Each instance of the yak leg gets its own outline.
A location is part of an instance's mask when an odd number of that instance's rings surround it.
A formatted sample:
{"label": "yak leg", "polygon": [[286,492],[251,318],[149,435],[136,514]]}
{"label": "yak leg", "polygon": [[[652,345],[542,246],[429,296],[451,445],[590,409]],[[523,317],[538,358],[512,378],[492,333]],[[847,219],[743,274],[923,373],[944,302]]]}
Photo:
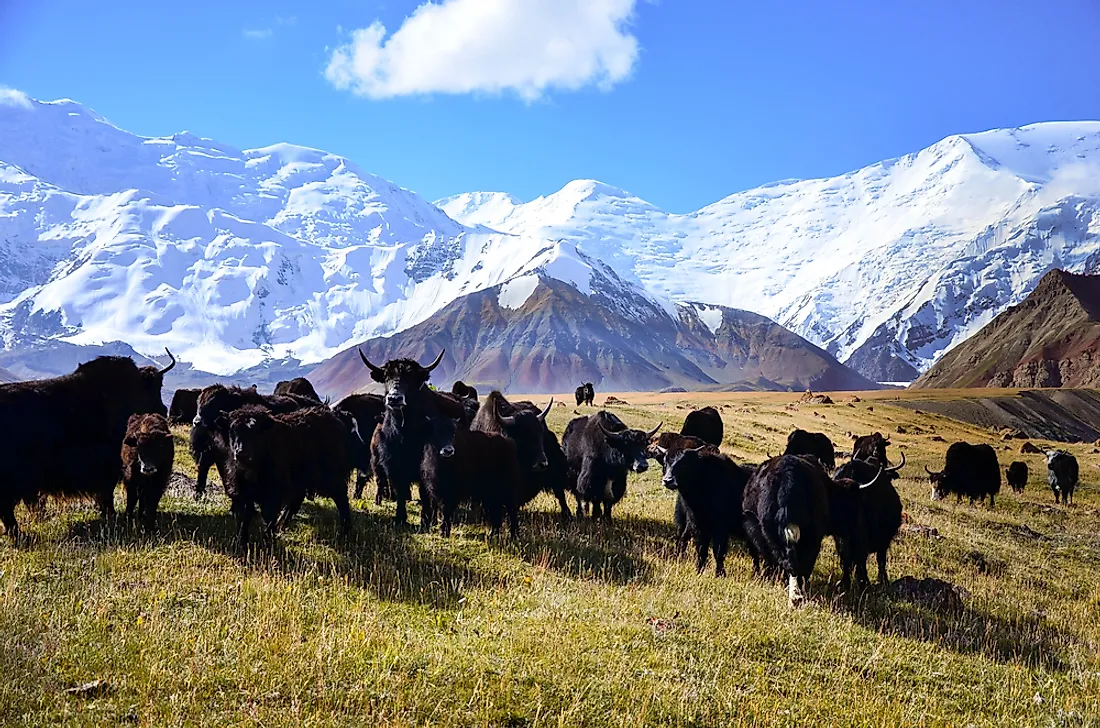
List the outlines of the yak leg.
{"label": "yak leg", "polygon": [[255,506],[250,502],[238,502],[233,504],[233,510],[237,517],[238,527],[237,536],[238,542],[242,547],[247,545],[249,540],[249,530],[252,519],[255,514]]}
{"label": "yak leg", "polygon": [[14,511],[15,502],[6,497],[0,504],[0,522],[2,522],[8,535],[12,541],[18,541],[20,536],[20,532]]}
{"label": "yak leg", "polygon": [[709,553],[710,545],[708,541],[700,535],[696,535],[695,539],[696,559],[696,568],[698,574],[702,574],[705,569]]}
{"label": "yak leg", "polygon": [[356,473],[356,482],[354,492],[354,499],[361,499],[367,480],[367,472],[365,469],[359,468]]}
{"label": "yak leg", "polygon": [[612,522],[612,504],[609,502],[604,502],[604,521],[609,524]]}
{"label": "yak leg", "polygon": [[592,501],[591,506],[591,516],[594,521],[601,519],[602,501]]}
{"label": "yak leg", "polygon": [[991,493],[989,497],[989,508],[992,509],[994,508],[994,494]]}
{"label": "yak leg", "polygon": [[340,535],[346,537],[351,532],[351,513],[350,504],[348,500],[346,490],[342,492],[338,491],[336,497],[333,499],[339,515],[340,521]]}
{"label": "yak leg", "polygon": [[112,487],[109,491],[100,494],[97,498],[99,508],[102,520],[109,521],[114,519],[116,514],[114,504],[114,488]]}
{"label": "yak leg", "polygon": [[856,562],[856,578],[858,583],[862,586],[867,586],[870,582],[866,563],[867,555],[863,554]]}
{"label": "yak leg", "polygon": [[564,489],[560,485],[554,487],[553,492],[558,501],[561,511],[561,519],[563,523],[568,522],[573,517],[567,502]]}
{"label": "yak leg", "polygon": [[133,518],[135,510],[138,505],[139,498],[138,493],[138,488],[136,483],[127,483],[125,487],[126,503],[126,517],[128,520]]}
{"label": "yak leg", "polygon": [[887,585],[889,582],[887,571],[887,549],[883,549],[877,553],[878,573],[878,580],[881,585]]}
{"label": "yak leg", "polygon": [[425,488],[422,487],[420,529],[421,533],[429,533],[436,520],[436,513],[439,509],[435,496]]}
{"label": "yak leg", "polygon": [[518,505],[515,499],[508,499],[504,505],[508,520],[509,525],[510,537],[514,540],[518,538]]}
{"label": "yak leg", "polygon": [[720,577],[725,576],[725,561],[729,546],[729,541],[728,536],[715,536],[712,540],[712,547],[716,565],[715,576]]}

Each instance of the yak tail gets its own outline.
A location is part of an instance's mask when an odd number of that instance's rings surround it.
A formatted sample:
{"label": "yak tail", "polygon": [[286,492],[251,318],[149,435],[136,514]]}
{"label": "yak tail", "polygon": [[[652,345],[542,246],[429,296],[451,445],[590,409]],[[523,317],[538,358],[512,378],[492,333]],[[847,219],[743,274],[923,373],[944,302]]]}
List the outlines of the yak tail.
{"label": "yak tail", "polygon": [[800,527],[796,524],[790,524],[784,527],[783,534],[785,541],[789,544],[794,544],[798,542],[800,538]]}

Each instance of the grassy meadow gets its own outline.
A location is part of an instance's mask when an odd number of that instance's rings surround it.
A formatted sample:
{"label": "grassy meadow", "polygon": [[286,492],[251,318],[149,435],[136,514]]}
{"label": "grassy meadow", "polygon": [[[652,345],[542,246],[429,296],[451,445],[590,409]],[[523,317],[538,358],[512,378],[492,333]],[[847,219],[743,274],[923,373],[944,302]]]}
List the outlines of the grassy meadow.
{"label": "grassy meadow", "polygon": [[[723,408],[726,453],[752,464],[780,451],[793,427],[824,431],[845,451],[849,433],[885,432],[908,453],[899,486],[908,522],[891,553],[891,576],[939,577],[967,590],[962,611],[942,611],[897,599],[875,587],[862,594],[838,594],[839,563],[829,539],[816,568],[810,604],[792,612],[783,586],[754,580],[744,547],[734,544],[724,579],[694,573],[693,556],[675,557],[672,535],[673,493],[661,487],[659,466],[632,480],[611,527],[584,521],[559,527],[553,498],[542,496],[521,516],[521,539],[490,539],[481,524],[458,524],[451,540],[393,528],[393,504],[354,503],[354,536],[337,539],[335,511],[327,500],[312,504],[275,544],[237,552],[227,501],[220,494],[196,503],[186,491],[166,497],[155,536],[121,525],[103,528],[91,504],[51,502],[43,519],[18,511],[32,539],[25,547],[0,540],[0,725],[266,726],[297,725],[615,726],[864,725],[1100,726],[1100,452],[1090,444],[1069,446],[1081,463],[1082,482],[1074,508],[1055,507],[1045,480],[1045,460],[986,430],[890,404],[896,393],[873,393],[859,400],[840,393],[833,405],[797,405],[797,394],[620,394],[631,404],[611,408],[633,427],[679,427],[690,406],[703,401]],[[1003,462],[1026,460],[1032,479],[1022,496],[1003,486],[996,508],[931,502],[923,464],[938,469],[950,441],[991,441]],[[177,431],[177,471],[194,476],[182,428]],[[574,412],[571,400],[549,417],[559,435]]]}

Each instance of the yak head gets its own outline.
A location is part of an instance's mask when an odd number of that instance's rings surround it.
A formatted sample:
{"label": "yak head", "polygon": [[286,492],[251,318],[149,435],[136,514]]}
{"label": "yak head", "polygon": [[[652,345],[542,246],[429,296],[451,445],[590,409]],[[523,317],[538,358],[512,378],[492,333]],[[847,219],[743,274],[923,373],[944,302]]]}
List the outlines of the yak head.
{"label": "yak head", "polygon": [[852,459],[869,460],[873,457],[881,463],[889,464],[887,456],[887,447],[891,444],[889,439],[885,437],[878,431],[870,435],[862,436],[856,438],[853,448]]}
{"label": "yak head", "polygon": [[545,470],[549,465],[544,445],[545,419],[553,404],[553,397],[541,412],[513,406],[511,414],[505,414],[502,410],[505,405],[505,400],[500,392],[494,391],[487,397],[484,407],[491,412],[496,421],[492,429],[496,430],[508,437],[515,443],[520,462],[523,466],[535,471]]}
{"label": "yak head", "polygon": [[136,458],[141,474],[147,475],[157,474],[158,470],[168,464],[164,462],[164,454],[167,448],[170,455],[172,446],[172,435],[163,416],[155,414],[135,414],[129,418],[126,434],[123,441],[123,460],[129,462]]}
{"label": "yak head", "polygon": [[259,403],[260,396],[254,387],[243,389],[237,386],[227,386],[220,384],[214,384],[203,389],[198,396],[196,414],[192,424],[209,428],[215,427],[219,422],[224,423],[223,415],[246,405]]}
{"label": "yak head", "polygon": [[925,468],[932,486],[931,499],[935,502],[946,497],[949,493],[947,485],[947,477],[946,470],[937,472],[929,470],[926,465]]}
{"label": "yak head", "polygon": [[421,390],[427,387],[432,371],[440,364],[446,350],[441,351],[434,361],[426,367],[411,359],[397,359],[388,361],[381,367],[372,364],[360,349],[359,354],[365,366],[369,369],[372,379],[385,387],[385,404],[388,409],[399,410],[407,406],[413,398],[419,397]]}
{"label": "yak head", "polygon": [[613,431],[605,428],[603,414],[599,414],[599,426],[605,437],[609,446],[619,451],[622,456],[630,463],[630,469],[634,472],[639,474],[648,471],[647,452],[651,440],[663,424],[663,421],[649,432],[633,429],[626,429],[618,431]]}
{"label": "yak head", "polygon": [[646,458],[657,460],[663,467],[670,451],[675,449],[694,448],[708,444],[696,437],[668,431],[657,434],[651,437],[646,450]]}
{"label": "yak head", "polygon": [[692,481],[692,474],[696,470],[702,451],[708,446],[704,444],[696,447],[679,448],[671,451],[666,450],[664,461],[662,465],[662,485],[671,490],[677,490],[684,484]]}
{"label": "yak head", "polygon": [[166,350],[171,361],[169,365],[162,368],[155,366],[137,367],[130,357],[102,356],[80,364],[73,374],[87,381],[90,388],[110,393],[112,401],[119,413],[126,412],[126,418],[131,414],[153,414],[168,415],[161,396],[164,375],[174,367],[176,362],[170,351]]}
{"label": "yak head", "polygon": [[245,462],[252,460],[262,450],[261,443],[267,432],[274,428],[276,422],[271,412],[265,408],[254,406],[246,406],[229,413],[226,417],[230,449],[235,459]]}
{"label": "yak head", "polygon": [[441,414],[436,414],[427,418],[427,424],[429,428],[428,445],[440,458],[452,458],[455,453],[455,439],[457,431],[461,424],[461,420]]}

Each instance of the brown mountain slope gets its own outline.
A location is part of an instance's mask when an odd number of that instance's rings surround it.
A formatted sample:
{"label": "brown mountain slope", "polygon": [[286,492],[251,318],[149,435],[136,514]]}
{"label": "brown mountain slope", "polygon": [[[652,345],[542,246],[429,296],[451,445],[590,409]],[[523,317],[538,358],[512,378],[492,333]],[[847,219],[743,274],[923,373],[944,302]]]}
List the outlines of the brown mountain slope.
{"label": "brown mountain slope", "polygon": [[917,388],[1006,387],[1100,387],[1100,276],[1079,275],[1053,269],[1044,276],[1031,294],[1021,303],[1004,311],[972,337],[947,353],[911,386]]}
{"label": "brown mountain slope", "polygon": [[[877,386],[837,362],[830,355],[765,318],[733,309],[722,309],[722,322],[713,332],[702,323],[691,306],[680,308],[678,318],[610,276],[593,280],[593,295],[584,295],[572,285],[541,275],[537,287],[517,309],[500,305],[500,286],[462,297],[417,326],[389,338],[370,339],[361,347],[373,362],[406,356],[427,362],[442,348],[447,352],[432,380],[445,387],[458,378],[485,390],[495,387],[511,393],[571,391],[579,382],[592,381],[603,391],[657,390],[677,386],[689,389],[752,382],[753,389],[870,388]],[[319,365],[309,376],[318,390],[332,397],[373,386],[354,347]]]}

